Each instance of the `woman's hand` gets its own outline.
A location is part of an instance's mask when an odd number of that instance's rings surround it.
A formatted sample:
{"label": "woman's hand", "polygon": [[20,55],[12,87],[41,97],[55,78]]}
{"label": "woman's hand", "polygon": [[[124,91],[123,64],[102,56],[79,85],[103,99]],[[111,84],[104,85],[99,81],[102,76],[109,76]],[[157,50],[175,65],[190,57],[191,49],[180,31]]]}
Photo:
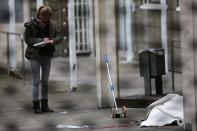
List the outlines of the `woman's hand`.
{"label": "woman's hand", "polygon": [[44,42],[48,44],[53,44],[54,42],[55,41],[48,39],[50,38],[44,38]]}
{"label": "woman's hand", "polygon": [[42,40],[46,43],[49,43],[47,42],[51,39],[47,38],[45,38]]}

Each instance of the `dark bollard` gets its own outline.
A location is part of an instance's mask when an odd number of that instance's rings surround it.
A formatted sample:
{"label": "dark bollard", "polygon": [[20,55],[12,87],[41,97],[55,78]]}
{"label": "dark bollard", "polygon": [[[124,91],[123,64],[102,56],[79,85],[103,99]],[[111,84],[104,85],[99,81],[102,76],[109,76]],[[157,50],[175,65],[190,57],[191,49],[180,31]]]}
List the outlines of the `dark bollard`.
{"label": "dark bollard", "polygon": [[163,94],[162,81],[162,75],[166,74],[165,73],[165,62],[164,49],[147,49],[140,52],[139,56],[140,72],[140,76],[144,76],[145,96],[150,96],[152,95],[151,86],[151,78],[153,78],[155,79],[156,93],[156,94],[161,95]]}

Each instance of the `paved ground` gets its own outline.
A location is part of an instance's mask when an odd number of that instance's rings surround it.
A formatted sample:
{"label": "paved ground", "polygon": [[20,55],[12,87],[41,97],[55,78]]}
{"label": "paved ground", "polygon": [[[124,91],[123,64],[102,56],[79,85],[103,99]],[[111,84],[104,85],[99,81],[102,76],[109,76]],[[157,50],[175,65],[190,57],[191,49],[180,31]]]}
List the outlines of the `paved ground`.
{"label": "paved ground", "polygon": [[[96,96],[96,87],[95,60],[94,58],[80,57],[78,60],[78,70],[79,72],[78,77],[79,89],[75,92],[70,92],[69,85],[69,63],[67,58],[54,58],[50,78],[49,105],[56,111],[53,113],[48,113],[40,115],[36,115],[32,113],[31,105],[31,78],[29,74],[27,69],[26,77],[26,81],[23,81],[12,77],[8,77],[3,73],[1,71],[0,80],[0,130],[3,131],[67,131],[72,130],[85,131],[90,130],[113,131],[121,131],[119,130],[129,131],[183,131],[182,127],[174,126],[156,127],[152,127],[140,128],[138,121],[146,118],[147,110],[144,108],[128,108],[128,117],[126,118],[111,119],[110,114],[110,109],[97,109]],[[121,95],[122,97],[135,95],[138,94],[144,94],[143,83],[143,79],[139,75],[139,70],[135,63],[130,64],[122,63],[120,66],[120,75]],[[171,92],[171,88],[170,83],[166,82],[171,78],[167,76],[164,76],[164,86],[165,84],[164,93]],[[177,86],[180,80],[180,76],[178,74],[176,77],[177,84],[176,89],[177,91],[182,90]]]}

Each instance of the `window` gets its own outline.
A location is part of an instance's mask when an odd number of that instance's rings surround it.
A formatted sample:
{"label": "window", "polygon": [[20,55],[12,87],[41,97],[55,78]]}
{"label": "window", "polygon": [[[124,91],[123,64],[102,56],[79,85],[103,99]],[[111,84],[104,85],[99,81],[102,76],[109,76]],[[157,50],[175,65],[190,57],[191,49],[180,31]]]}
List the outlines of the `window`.
{"label": "window", "polygon": [[150,0],[150,3],[159,4],[160,4],[160,0]]}
{"label": "window", "polygon": [[143,3],[150,4],[148,3],[155,4],[160,4],[160,0],[144,0]]}
{"label": "window", "polygon": [[140,9],[147,10],[161,10],[162,6],[160,0],[143,0],[143,3],[140,7]]}

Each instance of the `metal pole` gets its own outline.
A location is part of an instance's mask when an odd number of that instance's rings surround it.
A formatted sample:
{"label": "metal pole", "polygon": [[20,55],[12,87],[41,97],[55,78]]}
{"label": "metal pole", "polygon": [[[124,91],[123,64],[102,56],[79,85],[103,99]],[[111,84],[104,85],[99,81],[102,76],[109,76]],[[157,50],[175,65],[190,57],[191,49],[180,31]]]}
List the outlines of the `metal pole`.
{"label": "metal pole", "polygon": [[175,91],[174,82],[174,40],[172,40],[171,45],[171,68],[172,82],[172,91],[174,92]]}
{"label": "metal pole", "polygon": [[5,34],[7,35],[7,53],[6,51],[7,55],[7,73],[9,77],[10,74],[10,57],[9,53],[10,55],[9,50],[9,33]]}
{"label": "metal pole", "polygon": [[116,111],[117,109],[117,105],[114,91],[114,86],[112,82],[110,71],[109,66],[109,61],[107,55],[105,57],[105,61],[107,68],[108,75],[109,77],[110,85],[111,89],[110,89],[112,93],[113,99],[115,106]]}
{"label": "metal pole", "polygon": [[182,42],[180,41],[181,40],[173,39],[171,43],[171,66],[172,70],[171,70],[172,84],[172,89],[173,93],[175,90],[175,86],[174,73],[175,73],[174,66],[174,42]]}
{"label": "metal pole", "polygon": [[72,16],[76,18],[72,18],[75,19],[76,23],[76,30],[75,28],[76,32],[76,49],[78,53],[80,50],[81,39],[80,30],[81,32],[80,20],[79,11],[80,13],[79,7],[80,5],[79,0],[76,0],[75,4],[75,6],[76,4],[75,9],[72,10],[76,10],[76,14],[75,12],[76,16]]}
{"label": "metal pole", "polygon": [[22,34],[20,35],[21,39],[21,46],[22,50],[21,48],[22,52],[22,70],[23,76],[23,80],[25,80],[25,62],[24,49],[24,44],[23,35]]}
{"label": "metal pole", "polygon": [[85,0],[81,0],[80,7],[81,5],[81,12],[82,12],[80,17],[81,19],[81,27],[82,37],[82,41],[80,46],[82,46],[82,51],[85,52],[86,51],[85,46],[86,43],[85,38],[86,29],[85,28],[85,13],[84,15],[85,10],[84,6],[85,2]]}

